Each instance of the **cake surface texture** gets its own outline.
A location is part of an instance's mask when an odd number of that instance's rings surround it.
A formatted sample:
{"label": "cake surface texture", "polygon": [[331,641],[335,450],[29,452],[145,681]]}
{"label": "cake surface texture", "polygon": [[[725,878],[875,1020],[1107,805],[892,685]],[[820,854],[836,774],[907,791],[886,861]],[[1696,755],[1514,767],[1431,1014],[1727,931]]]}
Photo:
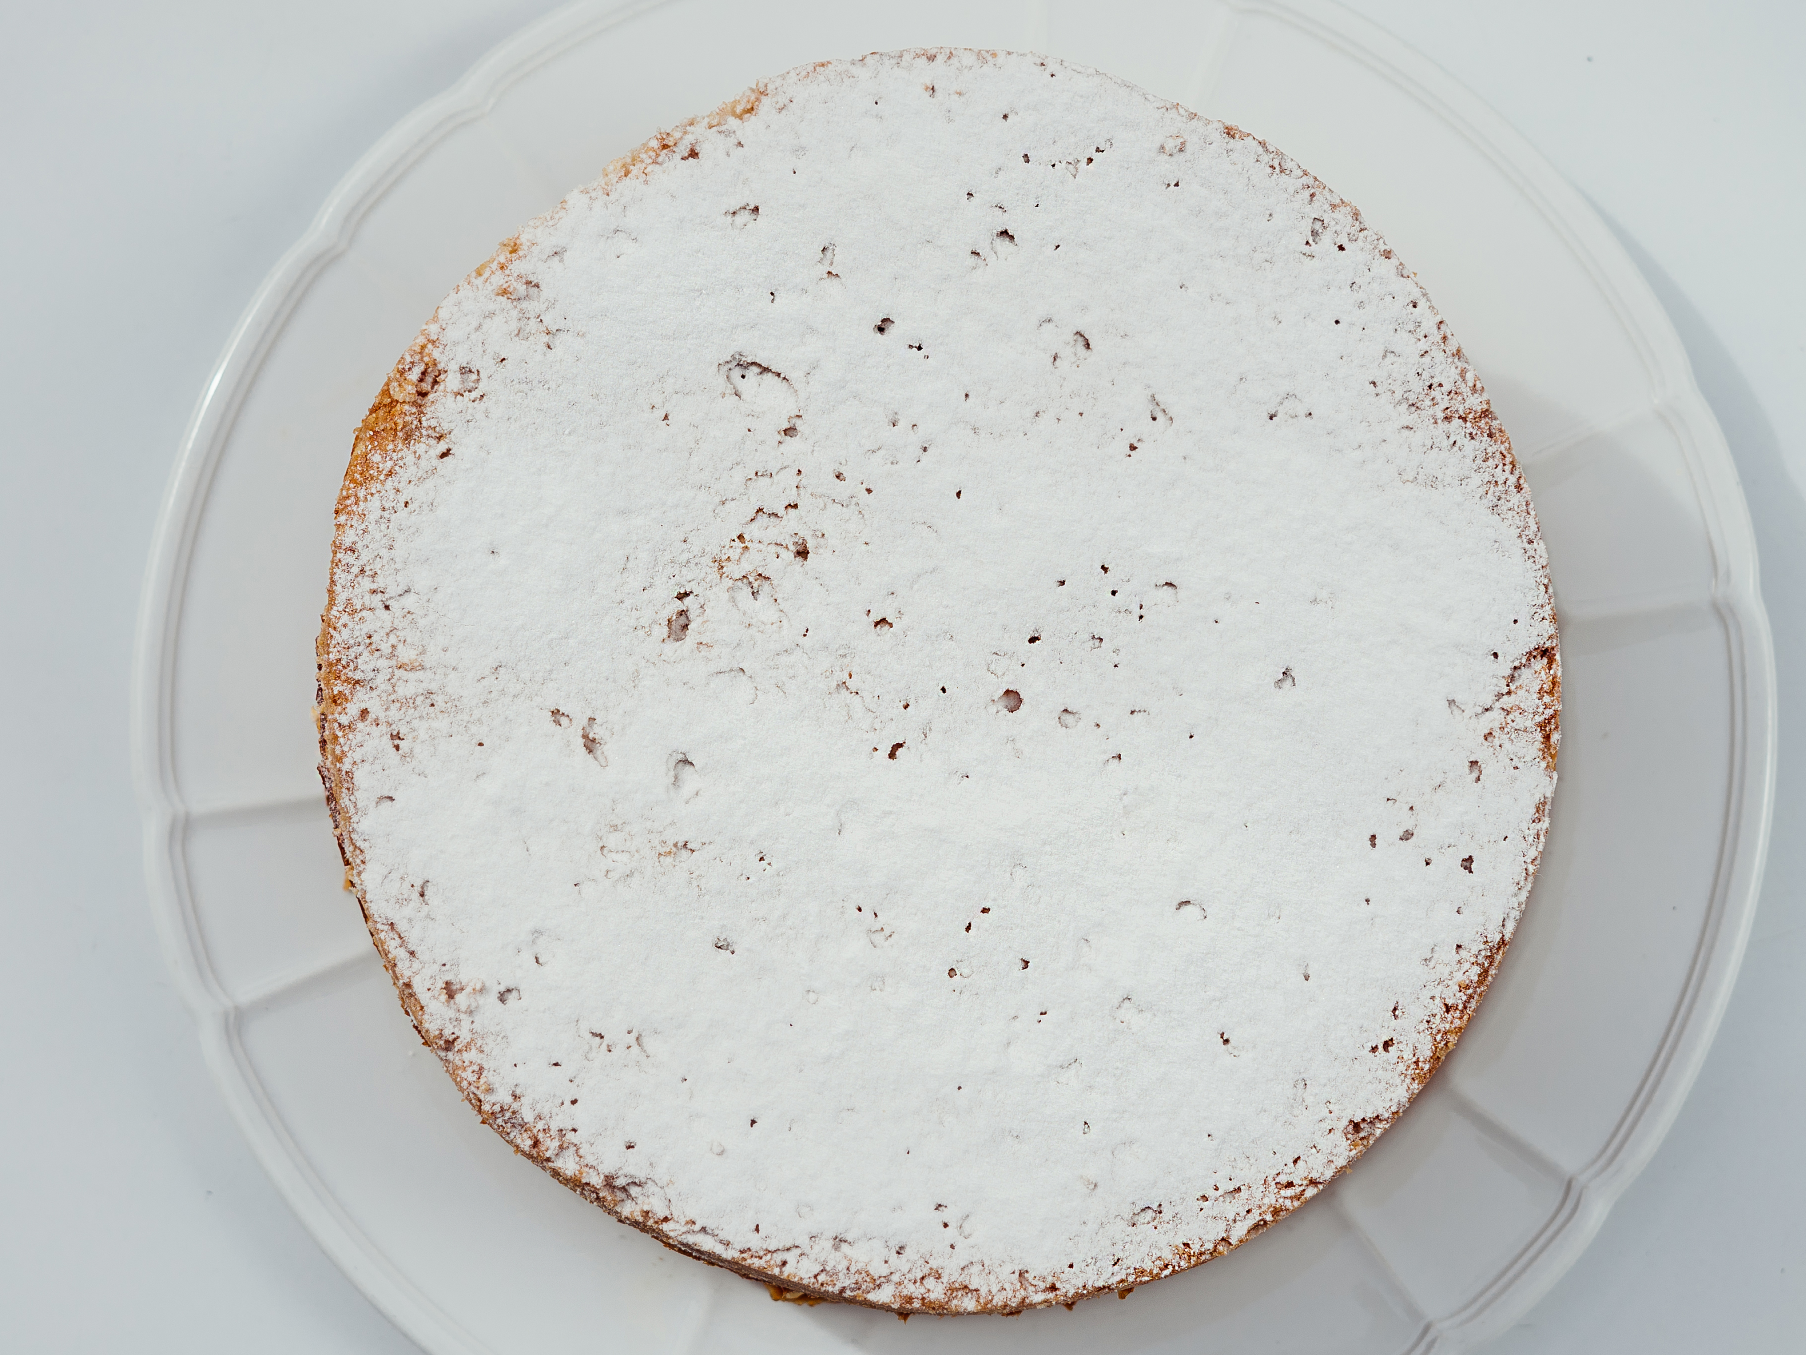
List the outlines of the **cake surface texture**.
{"label": "cake surface texture", "polygon": [[319,659],[322,774],[350,881],[407,1012],[471,1104],[510,1144],[608,1211],[679,1249],[789,1290],[913,1312],[1014,1311],[1131,1287],[1224,1253],[1316,1193],[1405,1108],[1465,1027],[1519,919],[1541,851],[1555,776],[1560,661],[1543,544],[1504,428],[1422,287],[1349,203],[1262,141],[1092,71],[1033,56],[942,49],[803,67],[649,143],[510,240],[448,296],[390,377],[358,434],[340,500]]}

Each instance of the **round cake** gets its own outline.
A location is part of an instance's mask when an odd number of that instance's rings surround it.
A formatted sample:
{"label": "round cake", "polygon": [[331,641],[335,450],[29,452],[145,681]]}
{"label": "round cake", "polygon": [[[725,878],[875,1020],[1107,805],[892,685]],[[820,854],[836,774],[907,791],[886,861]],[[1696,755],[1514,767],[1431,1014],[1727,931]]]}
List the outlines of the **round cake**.
{"label": "round cake", "polygon": [[1544,547],[1504,429],[1422,287],[1354,208],[1270,145],[1095,72],[1024,54],[924,50],[800,68],[650,142],[507,242],[445,298],[361,425],[340,499],[319,659],[321,767],[349,879],[408,1014],[483,1120],[562,1183],[674,1248],[802,1295],[918,1312],[1010,1312],[1128,1288],[1223,1254],[1315,1194],[1402,1112],[1467,1024],[1519,919],[1540,853],[1554,777],[1560,668]]}

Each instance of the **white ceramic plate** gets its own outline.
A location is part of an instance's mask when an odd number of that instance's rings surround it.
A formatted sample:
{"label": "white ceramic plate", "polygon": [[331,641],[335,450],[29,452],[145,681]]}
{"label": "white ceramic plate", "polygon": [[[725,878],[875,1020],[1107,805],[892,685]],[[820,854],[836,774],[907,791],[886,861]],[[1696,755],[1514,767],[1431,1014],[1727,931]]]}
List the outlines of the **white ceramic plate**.
{"label": "white ceramic plate", "polygon": [[[267,1169],[322,1245],[383,1310],[429,1351],[1177,1350],[1440,1351],[1468,1344],[1508,1325],[1571,1263],[1667,1129],[1709,1044],[1742,954],[1765,847],[1774,761],[1774,679],[1751,530],[1731,460],[1667,319],[1624,253],[1580,197],[1478,101],[1399,43],[1334,7],[1239,3],[1103,8],[917,0],[904,7],[675,1],[565,10],[510,42],[395,130],[355,167],[256,296],[201,397],[168,495],[147,581],[138,653],[136,735],[148,872],[164,936],[222,1091]],[[1037,49],[1100,67],[1270,139],[1355,202],[1420,274],[1488,385],[1529,475],[1552,561],[1567,676],[1561,777],[1546,857],[1517,940],[1460,1048],[1397,1127],[1323,1196],[1231,1256],[1133,1295],[1013,1318],[898,1321],[864,1310],[772,1304],[761,1287],[677,1257],[561,1189],[479,1124],[406,1022],[342,883],[314,767],[312,642],[323,597],[333,502],[354,428],[389,367],[443,294],[502,238],[651,133],[802,61],[921,44]]]}

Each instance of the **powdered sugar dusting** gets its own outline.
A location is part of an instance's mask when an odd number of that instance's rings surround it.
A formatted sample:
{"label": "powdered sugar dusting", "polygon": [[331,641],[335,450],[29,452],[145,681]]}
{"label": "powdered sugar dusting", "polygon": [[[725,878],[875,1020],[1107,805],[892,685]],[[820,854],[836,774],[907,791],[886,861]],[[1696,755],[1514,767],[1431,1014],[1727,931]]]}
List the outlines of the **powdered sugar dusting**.
{"label": "powdered sugar dusting", "polygon": [[323,775],[371,928],[417,1024],[489,1123],[575,1188],[678,1247],[795,1288],[913,1311],[1016,1310],[1134,1284],[1223,1252],[1317,1191],[1397,1115],[1461,1031],[1516,923],[1539,855],[1552,786],[1559,676],[1543,549],[1506,437],[1423,290],[1350,206],[1269,146],[1092,72],[1029,56],[927,51],[804,68],[654,142],[521,233],[447,299],[372,408],[342,494],[322,658]]}

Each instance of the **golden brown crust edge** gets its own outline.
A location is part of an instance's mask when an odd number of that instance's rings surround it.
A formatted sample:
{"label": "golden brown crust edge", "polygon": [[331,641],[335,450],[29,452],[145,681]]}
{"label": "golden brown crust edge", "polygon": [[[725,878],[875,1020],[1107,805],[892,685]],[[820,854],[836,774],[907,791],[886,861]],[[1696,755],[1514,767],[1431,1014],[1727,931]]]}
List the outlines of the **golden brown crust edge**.
{"label": "golden brown crust edge", "polygon": [[[1261,1233],[1348,1170],[1415,1099],[1455,1046],[1498,971],[1517,919],[1464,964],[1464,973],[1429,1030],[1431,1053],[1409,1065],[1410,1094],[1391,1112],[1349,1122],[1342,1130],[1351,1154],[1337,1172],[1320,1180],[1267,1182],[1276,1198],[1235,1243],[1225,1237],[1210,1246],[1180,1244],[1162,1265],[1141,1267],[1108,1284],[1074,1294],[1017,1304],[964,1307],[922,1296],[890,1305],[856,1293],[815,1288],[756,1264],[762,1254],[746,1251],[732,1258],[709,1254],[672,1238],[661,1226],[676,1220],[643,1215],[623,1192],[617,1197],[553,1165],[544,1153],[550,1138],[529,1122],[505,1123],[482,1101],[483,1067],[451,1038],[435,1037],[414,987],[401,973],[390,945],[404,944],[372,921],[362,882],[363,855],[344,813],[355,771],[340,758],[335,717],[355,704],[357,685],[332,643],[333,621],[340,611],[339,571],[370,496],[407,462],[407,453],[431,436],[424,405],[445,377],[434,344],[436,313],[394,367],[354,436],[352,453],[338,498],[327,601],[316,646],[316,723],[321,755],[319,770],[345,873],[345,885],[356,896],[375,947],[424,1046],[433,1051],[483,1122],[561,1184],[672,1250],[767,1285],[774,1299],[847,1303],[899,1314],[1017,1314],[1031,1307],[1064,1306],[1112,1292],[1124,1298],[1135,1288],[1217,1258]],[[1444,394],[1437,418],[1461,422],[1491,447],[1502,480],[1523,503],[1528,521],[1520,530],[1526,546],[1542,557],[1534,510],[1510,441],[1476,375],[1431,304],[1444,346],[1467,389]],[[1558,635],[1545,556],[1541,582],[1550,617],[1551,643],[1528,651],[1513,668],[1500,703],[1515,696],[1519,718],[1536,729],[1545,766],[1553,773],[1558,752],[1561,677]],[[597,181],[579,192],[602,192],[665,161],[689,134],[752,115],[770,88],[763,82],[706,114],[655,135],[634,151],[610,163]],[[1360,211],[1263,140],[1223,123],[1229,137],[1253,140],[1279,164],[1290,165],[1334,206],[1361,220]],[[508,268],[523,249],[519,233],[505,241],[460,284],[460,289]],[[1524,865],[1525,892],[1540,862],[1542,840]],[[1547,798],[1535,810],[1539,826],[1547,819]],[[829,63],[817,63],[790,74],[807,76]],[[978,1292],[949,1283],[943,1292]],[[1200,117],[1175,104],[1171,107],[1190,119]]]}

